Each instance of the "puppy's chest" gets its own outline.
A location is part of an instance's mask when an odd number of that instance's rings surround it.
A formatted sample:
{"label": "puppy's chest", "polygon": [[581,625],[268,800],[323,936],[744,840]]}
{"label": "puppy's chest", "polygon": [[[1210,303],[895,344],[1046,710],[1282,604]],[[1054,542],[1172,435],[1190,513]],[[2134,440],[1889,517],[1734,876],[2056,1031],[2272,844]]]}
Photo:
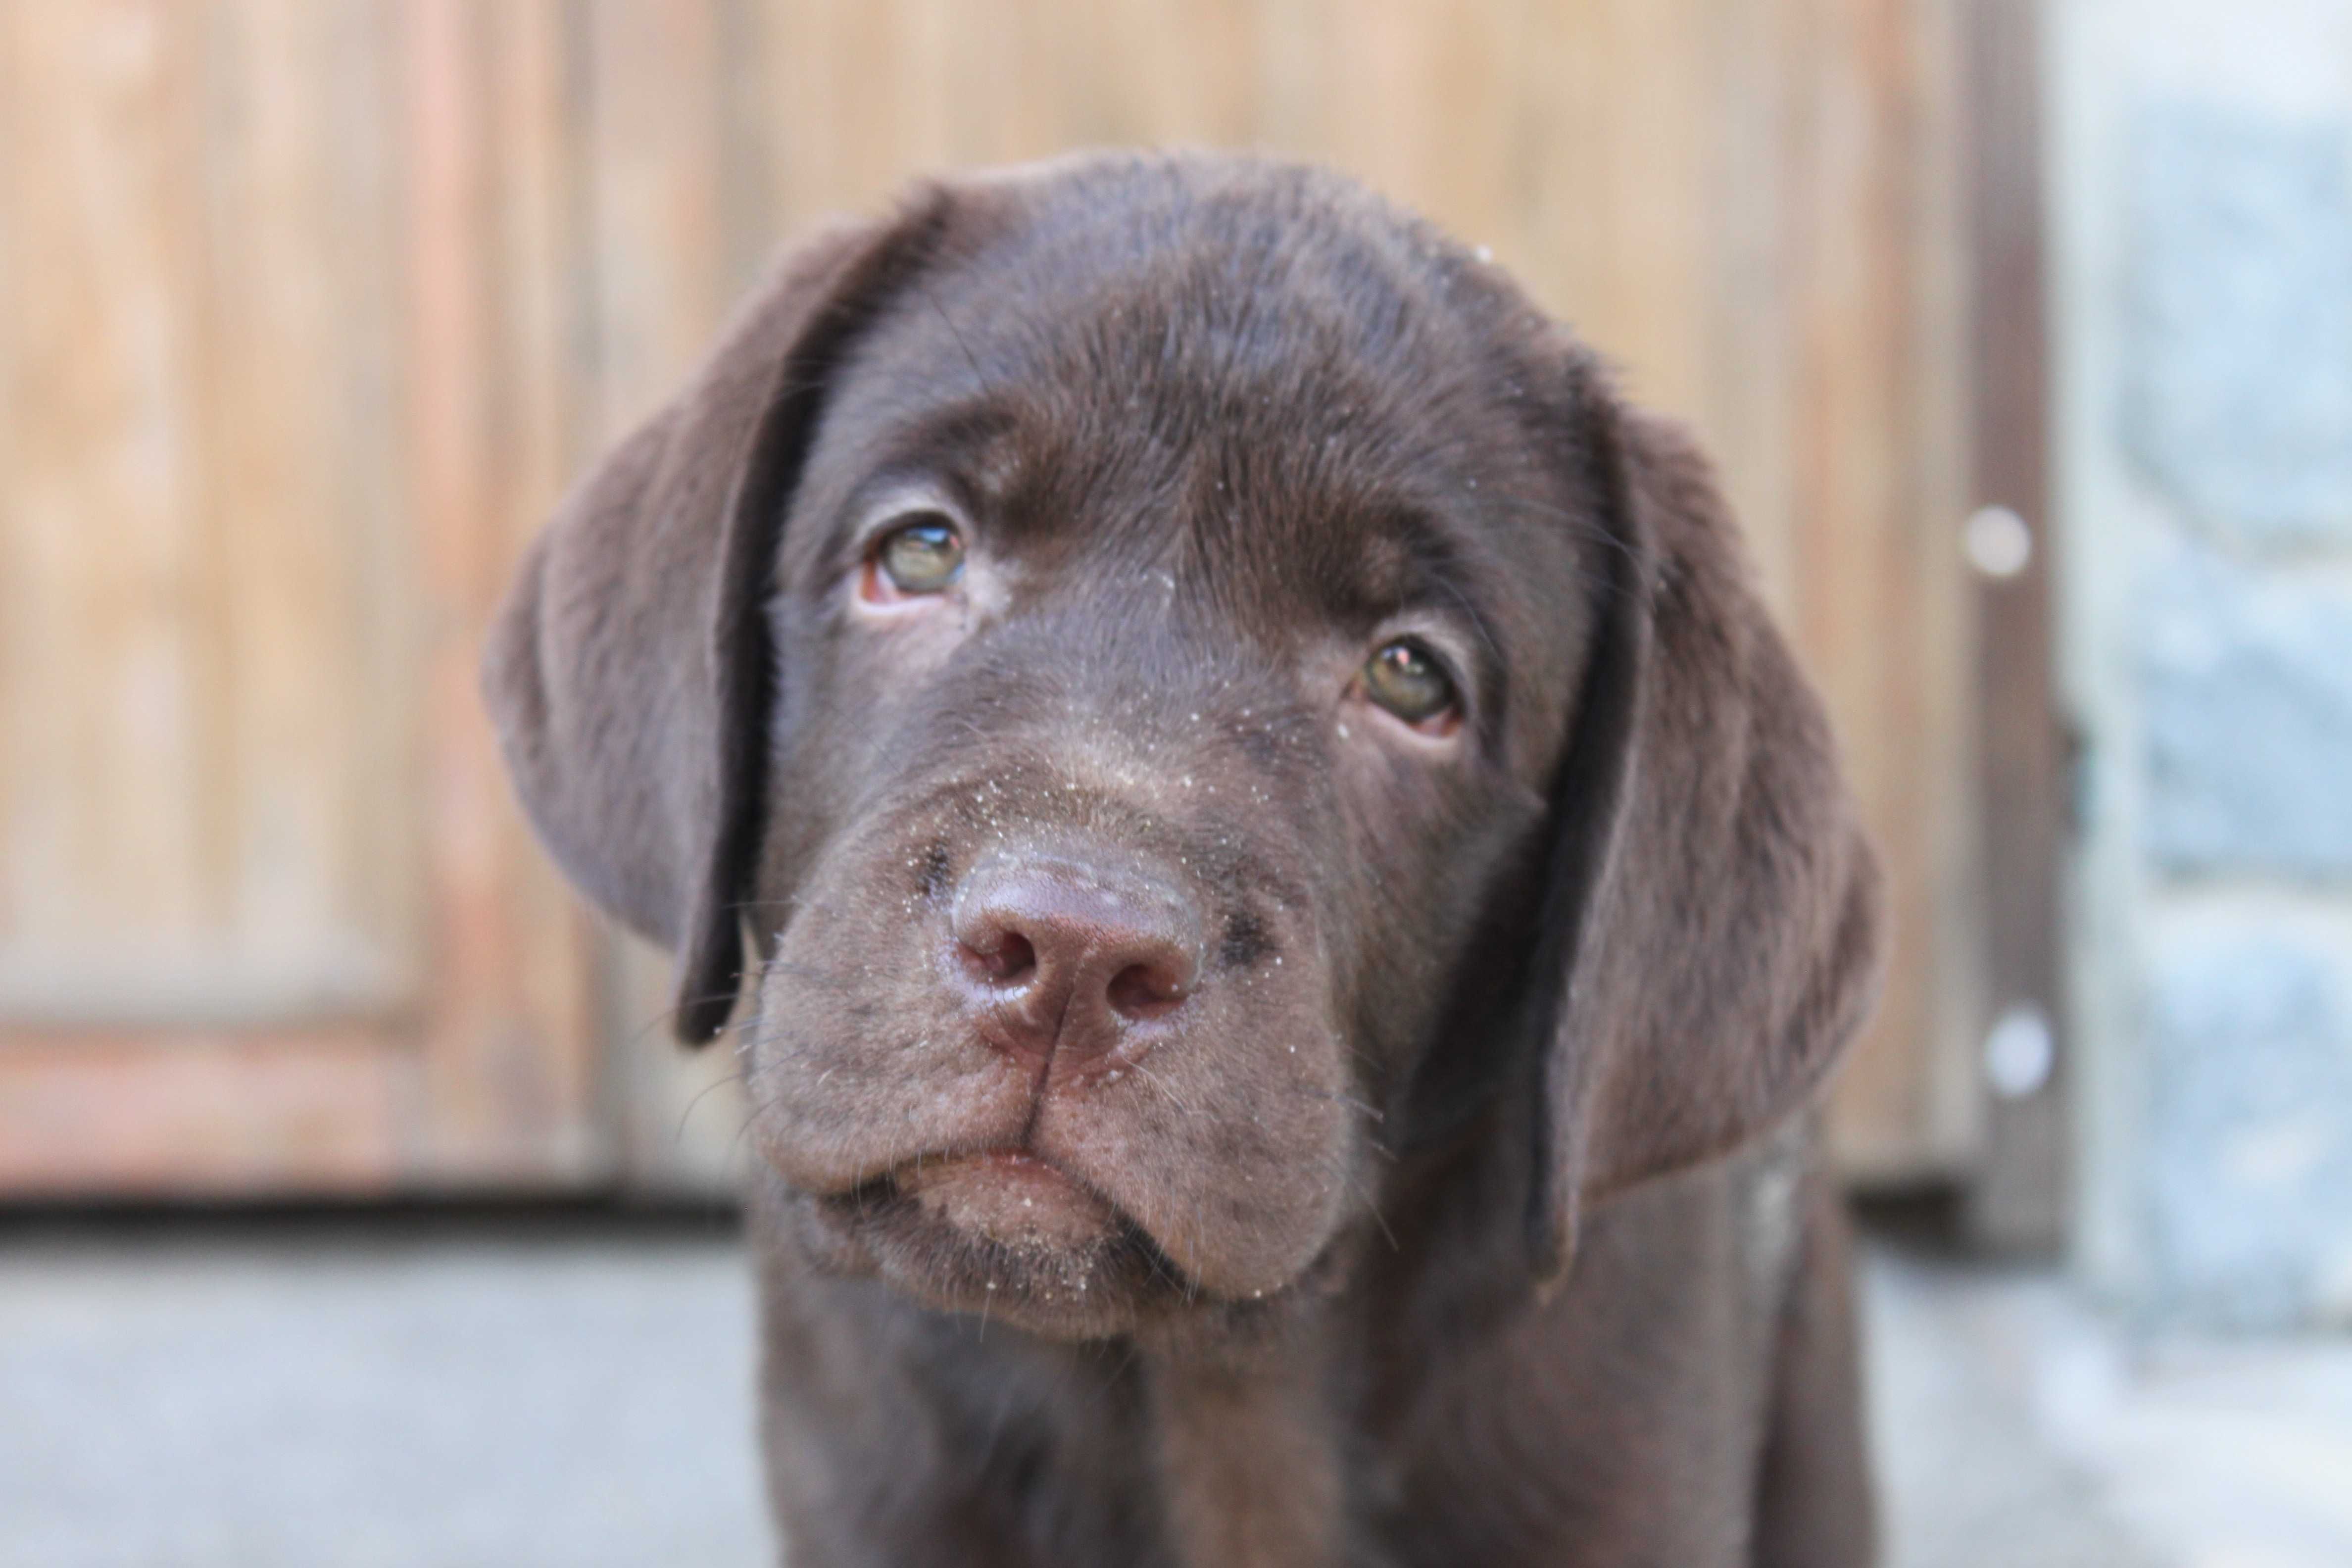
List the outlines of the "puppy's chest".
{"label": "puppy's chest", "polygon": [[1117,1562],[1142,1568],[1200,1568],[1208,1563],[1350,1564],[1350,1568],[1458,1568],[1461,1563],[1614,1566],[1654,1561],[1691,1568],[1745,1563],[1759,1429],[1748,1377],[1734,1375],[1726,1359],[1675,1358],[1676,1377],[1625,1376],[1622,1344],[1545,1370],[1512,1357],[1450,1357],[1442,1376],[1384,1419],[1357,1408],[1309,1409],[1273,1379],[1255,1400],[1246,1393],[1190,1432],[1146,1391],[1100,1384],[1076,1397],[1068,1385],[1017,1419],[967,1436],[987,1458],[975,1468],[949,1463],[931,1480],[958,1495],[944,1512],[991,1521],[992,1545],[973,1562],[1048,1565]]}

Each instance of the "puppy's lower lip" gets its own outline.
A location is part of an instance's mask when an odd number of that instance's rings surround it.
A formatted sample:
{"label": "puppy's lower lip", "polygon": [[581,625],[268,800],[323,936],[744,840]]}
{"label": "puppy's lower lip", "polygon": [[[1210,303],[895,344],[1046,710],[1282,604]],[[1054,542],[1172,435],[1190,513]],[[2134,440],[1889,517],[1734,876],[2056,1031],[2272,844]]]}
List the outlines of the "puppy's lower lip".
{"label": "puppy's lower lip", "polygon": [[993,1152],[903,1167],[894,1174],[897,1190],[929,1213],[956,1228],[1015,1246],[1079,1247],[1103,1242],[1117,1231],[1118,1216],[1108,1203],[1044,1160],[1015,1152]]}

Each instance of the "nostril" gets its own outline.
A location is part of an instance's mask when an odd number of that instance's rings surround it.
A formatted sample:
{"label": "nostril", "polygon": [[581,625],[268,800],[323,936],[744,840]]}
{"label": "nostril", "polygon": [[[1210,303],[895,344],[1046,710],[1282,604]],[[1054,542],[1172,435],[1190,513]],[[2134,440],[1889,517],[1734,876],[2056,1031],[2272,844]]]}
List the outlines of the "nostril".
{"label": "nostril", "polygon": [[1166,1015],[1183,1002],[1187,990],[1185,978],[1177,967],[1157,963],[1135,963],[1114,973],[1108,989],[1108,999],[1114,1011],[1131,1021],[1144,1021]]}
{"label": "nostril", "polygon": [[992,932],[977,943],[966,942],[961,944],[965,959],[979,978],[992,985],[1010,987],[1024,984],[1037,967],[1034,944],[1015,931]]}
{"label": "nostril", "polygon": [[1188,899],[1159,878],[1118,862],[986,856],[965,877],[947,914],[951,940],[940,956],[984,1037],[1003,1049],[1024,1055],[1097,1056],[1115,1047],[1129,1026],[1165,1023],[1192,994],[1202,962],[1200,916]]}

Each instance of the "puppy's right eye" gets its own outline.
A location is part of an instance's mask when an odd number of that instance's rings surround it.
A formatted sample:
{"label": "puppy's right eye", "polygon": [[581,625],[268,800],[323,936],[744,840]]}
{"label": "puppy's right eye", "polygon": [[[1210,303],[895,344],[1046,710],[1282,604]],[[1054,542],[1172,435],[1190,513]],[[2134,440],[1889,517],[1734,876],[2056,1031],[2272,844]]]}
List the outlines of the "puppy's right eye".
{"label": "puppy's right eye", "polygon": [[942,593],[955,583],[963,567],[964,547],[959,531],[944,515],[926,512],[895,529],[880,540],[868,570],[866,597],[878,601]]}
{"label": "puppy's right eye", "polygon": [[1411,727],[1429,729],[1444,724],[1455,714],[1458,702],[1454,684],[1438,660],[1417,642],[1403,637],[1382,646],[1363,667],[1361,679],[1370,700]]}

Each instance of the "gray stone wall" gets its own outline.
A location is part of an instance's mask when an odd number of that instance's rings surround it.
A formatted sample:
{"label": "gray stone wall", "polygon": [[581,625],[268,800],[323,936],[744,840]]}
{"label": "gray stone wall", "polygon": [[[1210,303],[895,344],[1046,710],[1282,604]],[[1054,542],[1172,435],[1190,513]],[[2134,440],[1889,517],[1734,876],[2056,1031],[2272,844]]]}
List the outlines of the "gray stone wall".
{"label": "gray stone wall", "polygon": [[2247,1328],[2352,1322],[2352,0],[2080,0],[2064,6],[2053,37],[2055,329],[2062,390],[2056,434],[2068,688],[2086,743],[2084,841],[2074,892],[2076,1037],[2083,1053],[2084,1258],[2095,1278],[2150,1316]]}

